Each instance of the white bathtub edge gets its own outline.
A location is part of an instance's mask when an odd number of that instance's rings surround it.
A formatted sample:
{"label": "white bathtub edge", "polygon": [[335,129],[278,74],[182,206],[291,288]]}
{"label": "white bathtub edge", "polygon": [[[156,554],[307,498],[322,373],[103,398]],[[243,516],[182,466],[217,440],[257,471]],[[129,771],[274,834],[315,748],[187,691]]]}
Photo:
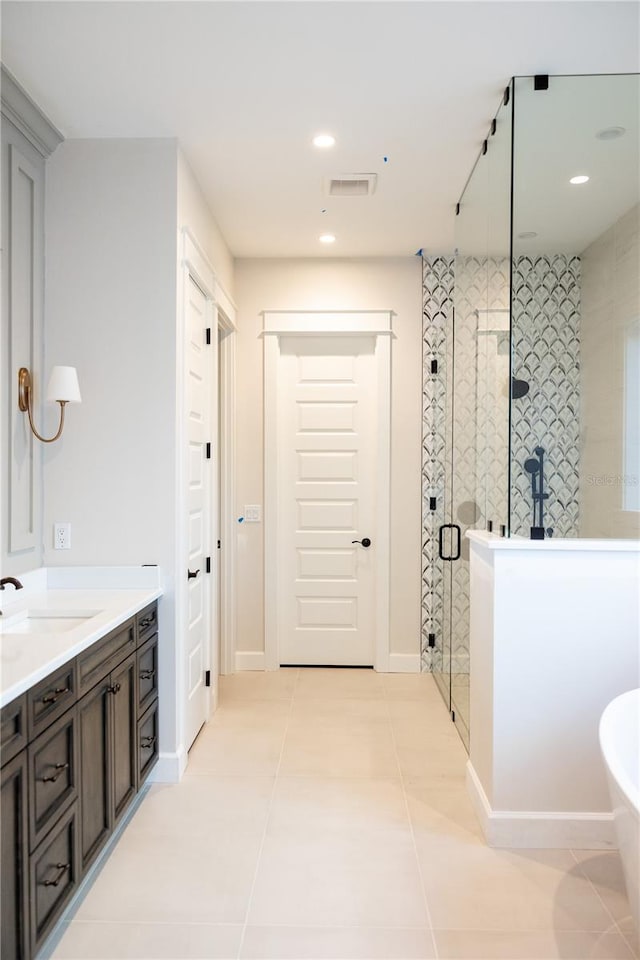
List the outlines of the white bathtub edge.
{"label": "white bathtub edge", "polygon": [[523,811],[493,810],[472,764],[468,760],[466,770],[466,783],[468,793],[488,845],[495,848],[585,849],[606,850],[617,849],[613,814],[609,812],[553,811]]}

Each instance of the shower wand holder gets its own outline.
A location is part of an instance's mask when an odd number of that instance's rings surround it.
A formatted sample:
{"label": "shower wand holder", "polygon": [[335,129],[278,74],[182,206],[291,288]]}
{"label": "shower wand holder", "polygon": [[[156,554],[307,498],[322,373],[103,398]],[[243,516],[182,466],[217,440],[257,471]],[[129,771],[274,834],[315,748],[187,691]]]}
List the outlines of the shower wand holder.
{"label": "shower wand holder", "polygon": [[530,540],[545,540],[545,528],[540,526],[531,526],[530,529]]}

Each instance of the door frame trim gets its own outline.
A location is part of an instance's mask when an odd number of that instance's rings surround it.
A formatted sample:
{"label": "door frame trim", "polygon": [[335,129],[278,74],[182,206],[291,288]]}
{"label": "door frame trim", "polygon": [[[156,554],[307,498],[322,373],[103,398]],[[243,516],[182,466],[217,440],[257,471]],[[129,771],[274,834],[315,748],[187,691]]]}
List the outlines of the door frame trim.
{"label": "door frame trim", "polygon": [[367,336],[376,338],[375,355],[378,387],[377,396],[376,494],[375,529],[376,549],[374,670],[388,673],[390,658],[389,618],[390,614],[390,510],[391,424],[391,350],[393,311],[263,311],[263,329],[259,336],[264,339],[264,483],[265,502],[264,524],[265,669],[279,670],[279,617],[277,556],[279,520],[278,513],[278,370],[281,336]]}

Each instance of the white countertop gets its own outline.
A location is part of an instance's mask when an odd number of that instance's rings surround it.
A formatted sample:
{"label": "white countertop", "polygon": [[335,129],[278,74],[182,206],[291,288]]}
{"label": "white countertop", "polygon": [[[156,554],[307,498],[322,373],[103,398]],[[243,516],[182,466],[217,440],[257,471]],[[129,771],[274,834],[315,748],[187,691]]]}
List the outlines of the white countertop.
{"label": "white countertop", "polygon": [[[75,578],[68,567],[66,577],[59,571],[47,578],[41,572],[21,578],[26,588],[16,592],[10,587],[0,593],[0,604],[3,614],[0,618],[0,708],[11,701],[162,595],[158,568],[149,568],[142,577],[137,571],[146,568],[131,568],[132,574],[127,578],[127,568],[109,568],[109,590],[85,586],[74,589],[70,583],[95,583],[99,578],[99,568],[83,568],[79,576]],[[28,610],[55,615],[84,616],[92,614],[77,625],[59,632],[21,633],[13,632]],[[70,585],[60,589],[57,584],[66,582]],[[95,576],[88,575],[89,570],[97,571]],[[119,577],[116,570],[123,571]]]}
{"label": "white countertop", "polygon": [[516,536],[505,538],[493,533],[477,530],[468,530],[465,535],[471,542],[490,550],[572,551],[623,552],[640,552],[640,542],[636,539],[598,539],[564,538],[547,538],[543,540],[532,540],[524,537]]}

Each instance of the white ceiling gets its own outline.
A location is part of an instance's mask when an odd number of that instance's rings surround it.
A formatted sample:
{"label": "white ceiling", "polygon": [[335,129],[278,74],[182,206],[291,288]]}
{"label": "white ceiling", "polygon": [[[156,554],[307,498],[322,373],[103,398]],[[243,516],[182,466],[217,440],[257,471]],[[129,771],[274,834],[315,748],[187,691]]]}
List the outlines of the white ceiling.
{"label": "white ceiling", "polygon": [[[453,249],[453,211],[510,76],[516,74],[633,72],[639,70],[637,2],[549,2],[545,0],[494,2],[345,2],[168,1],[164,2],[34,2],[4,0],[2,7],[2,59],[11,72],[66,137],[178,137],[234,256],[408,256],[421,247],[436,253]],[[321,193],[324,176],[353,172],[377,172],[379,188],[371,199],[330,199]],[[309,146],[312,134],[328,130],[337,136],[337,147],[322,153]],[[319,233],[333,231],[339,240],[325,251],[317,241]]]}

